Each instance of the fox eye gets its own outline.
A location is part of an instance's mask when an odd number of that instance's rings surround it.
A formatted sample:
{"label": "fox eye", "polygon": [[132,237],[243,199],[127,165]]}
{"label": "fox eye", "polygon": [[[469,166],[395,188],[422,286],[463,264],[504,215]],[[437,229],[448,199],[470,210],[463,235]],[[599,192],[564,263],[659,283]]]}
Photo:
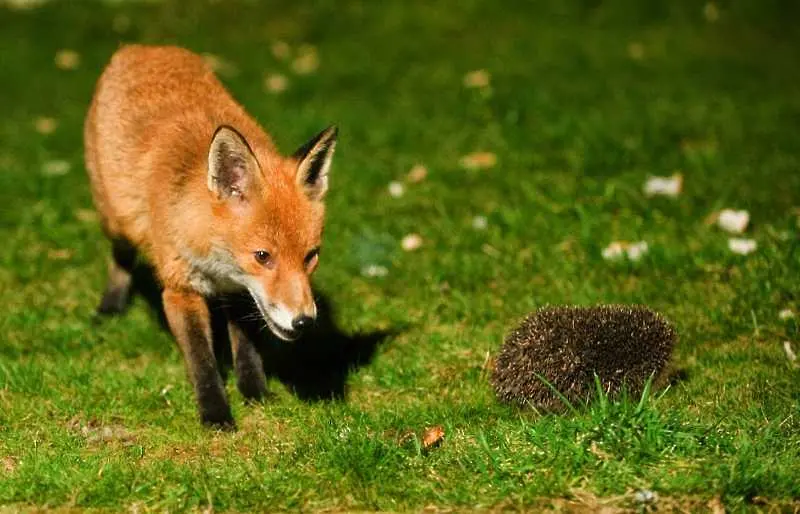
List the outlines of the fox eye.
{"label": "fox eye", "polygon": [[318,259],[319,253],[319,248],[315,248],[309,252],[305,258],[304,262],[306,267],[309,268],[313,267],[316,263]]}
{"label": "fox eye", "polygon": [[269,252],[263,250],[259,250],[254,252],[254,256],[257,262],[262,265],[269,267],[271,267],[272,263],[272,258]]}

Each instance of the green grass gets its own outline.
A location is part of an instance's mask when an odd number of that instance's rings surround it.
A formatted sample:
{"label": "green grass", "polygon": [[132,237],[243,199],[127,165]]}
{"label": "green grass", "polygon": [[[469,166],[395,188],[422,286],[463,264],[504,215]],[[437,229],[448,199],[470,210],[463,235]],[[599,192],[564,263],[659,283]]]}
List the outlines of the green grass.
{"label": "green grass", "polygon": [[[374,510],[553,508],[589,511],[603,505],[636,509],[635,491],[654,490],[663,509],[703,510],[717,497],[729,510],[800,510],[800,373],[782,352],[784,339],[799,348],[797,322],[778,319],[781,309],[800,310],[798,215],[800,182],[800,39],[794,2],[720,1],[718,21],[706,21],[702,2],[638,2],[631,0],[382,2],[172,2],[52,2],[26,11],[0,9],[0,505],[165,510]],[[201,429],[178,350],[141,296],[126,315],[97,324],[91,315],[104,285],[108,244],[88,212],[92,207],[82,163],[82,121],[97,75],[121,40],[178,44],[225,59],[222,80],[288,153],[331,121],[342,131],[334,165],[324,255],[315,282],[335,306],[336,322],[348,333],[394,330],[366,363],[351,370],[344,401],[305,402],[276,378],[269,384],[276,397],[263,406],[246,406],[228,381],[239,431],[227,435]],[[675,363],[686,379],[642,401],[599,402],[574,414],[542,416],[498,405],[488,384],[488,363],[506,332],[529,311],[545,303],[645,302],[672,320],[681,336]],[[758,251],[744,258],[727,251],[727,236],[703,220],[724,206],[749,210]],[[299,76],[269,51],[276,40],[317,46],[321,67],[311,75]],[[600,252],[612,240],[647,240],[652,250],[637,264],[605,262]],[[668,175],[678,170],[685,175],[684,193],[676,199],[644,198],[641,187],[649,175]],[[386,190],[418,161],[429,168],[429,177],[396,200]],[[490,170],[468,171],[458,165],[462,154],[493,151],[499,162]],[[462,76],[476,68],[491,72],[490,90],[465,89]],[[265,91],[263,78],[274,71],[288,75],[290,88],[279,96]],[[69,48],[81,54],[77,70],[60,70],[53,63],[57,50]],[[422,450],[421,433],[438,424],[447,434],[440,447]],[[399,239],[415,231],[426,241],[417,252],[402,252]],[[55,132],[42,136],[33,125],[41,115],[58,120]],[[66,160],[72,168],[61,176],[41,172],[51,160]],[[384,278],[365,278],[359,271],[368,264],[387,266]],[[470,226],[477,214],[489,219],[483,232]],[[642,59],[631,58],[630,44],[641,44]]]}

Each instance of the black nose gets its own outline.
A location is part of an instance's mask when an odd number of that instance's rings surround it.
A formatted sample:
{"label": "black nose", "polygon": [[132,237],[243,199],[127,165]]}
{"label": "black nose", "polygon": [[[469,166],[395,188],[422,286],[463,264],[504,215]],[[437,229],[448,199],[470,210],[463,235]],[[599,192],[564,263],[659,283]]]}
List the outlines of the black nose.
{"label": "black nose", "polygon": [[313,323],[314,319],[308,316],[302,315],[295,318],[292,322],[292,326],[294,330],[299,331],[304,331],[308,329]]}

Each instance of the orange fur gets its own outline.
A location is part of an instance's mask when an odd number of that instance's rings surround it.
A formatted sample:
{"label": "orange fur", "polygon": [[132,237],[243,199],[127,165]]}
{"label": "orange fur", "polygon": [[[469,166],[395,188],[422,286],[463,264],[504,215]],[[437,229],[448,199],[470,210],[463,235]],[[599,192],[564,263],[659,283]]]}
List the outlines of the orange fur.
{"label": "orange fur", "polygon": [[[195,270],[188,257],[209,258],[215,249],[229,251],[244,272],[260,280],[269,299],[295,313],[313,314],[313,301],[308,281],[310,271],[303,263],[309,251],[320,245],[324,213],[323,203],[309,199],[295,179],[299,160],[279,154],[270,138],[221,85],[199,56],[181,48],[134,46],[120,48],[102,74],[85,123],[86,163],[96,204],[108,237],[129,241],[152,262],[165,288],[186,291],[197,291]],[[207,186],[207,158],[213,134],[223,124],[235,128],[247,142],[260,167],[259,188],[242,206],[213,196]],[[266,248],[277,262],[275,270],[267,270],[252,258],[253,251]]]}

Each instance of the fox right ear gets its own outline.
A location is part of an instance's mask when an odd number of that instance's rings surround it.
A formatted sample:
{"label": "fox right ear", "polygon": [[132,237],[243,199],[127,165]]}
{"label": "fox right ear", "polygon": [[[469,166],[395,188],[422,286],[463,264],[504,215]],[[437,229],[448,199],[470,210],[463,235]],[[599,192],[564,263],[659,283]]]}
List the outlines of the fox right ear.
{"label": "fox right ear", "polygon": [[220,126],[216,131],[211,142],[208,157],[208,171],[207,182],[209,190],[220,198],[243,197],[253,183],[255,170],[259,169],[258,164],[252,151],[242,135],[234,129],[228,126]]}

